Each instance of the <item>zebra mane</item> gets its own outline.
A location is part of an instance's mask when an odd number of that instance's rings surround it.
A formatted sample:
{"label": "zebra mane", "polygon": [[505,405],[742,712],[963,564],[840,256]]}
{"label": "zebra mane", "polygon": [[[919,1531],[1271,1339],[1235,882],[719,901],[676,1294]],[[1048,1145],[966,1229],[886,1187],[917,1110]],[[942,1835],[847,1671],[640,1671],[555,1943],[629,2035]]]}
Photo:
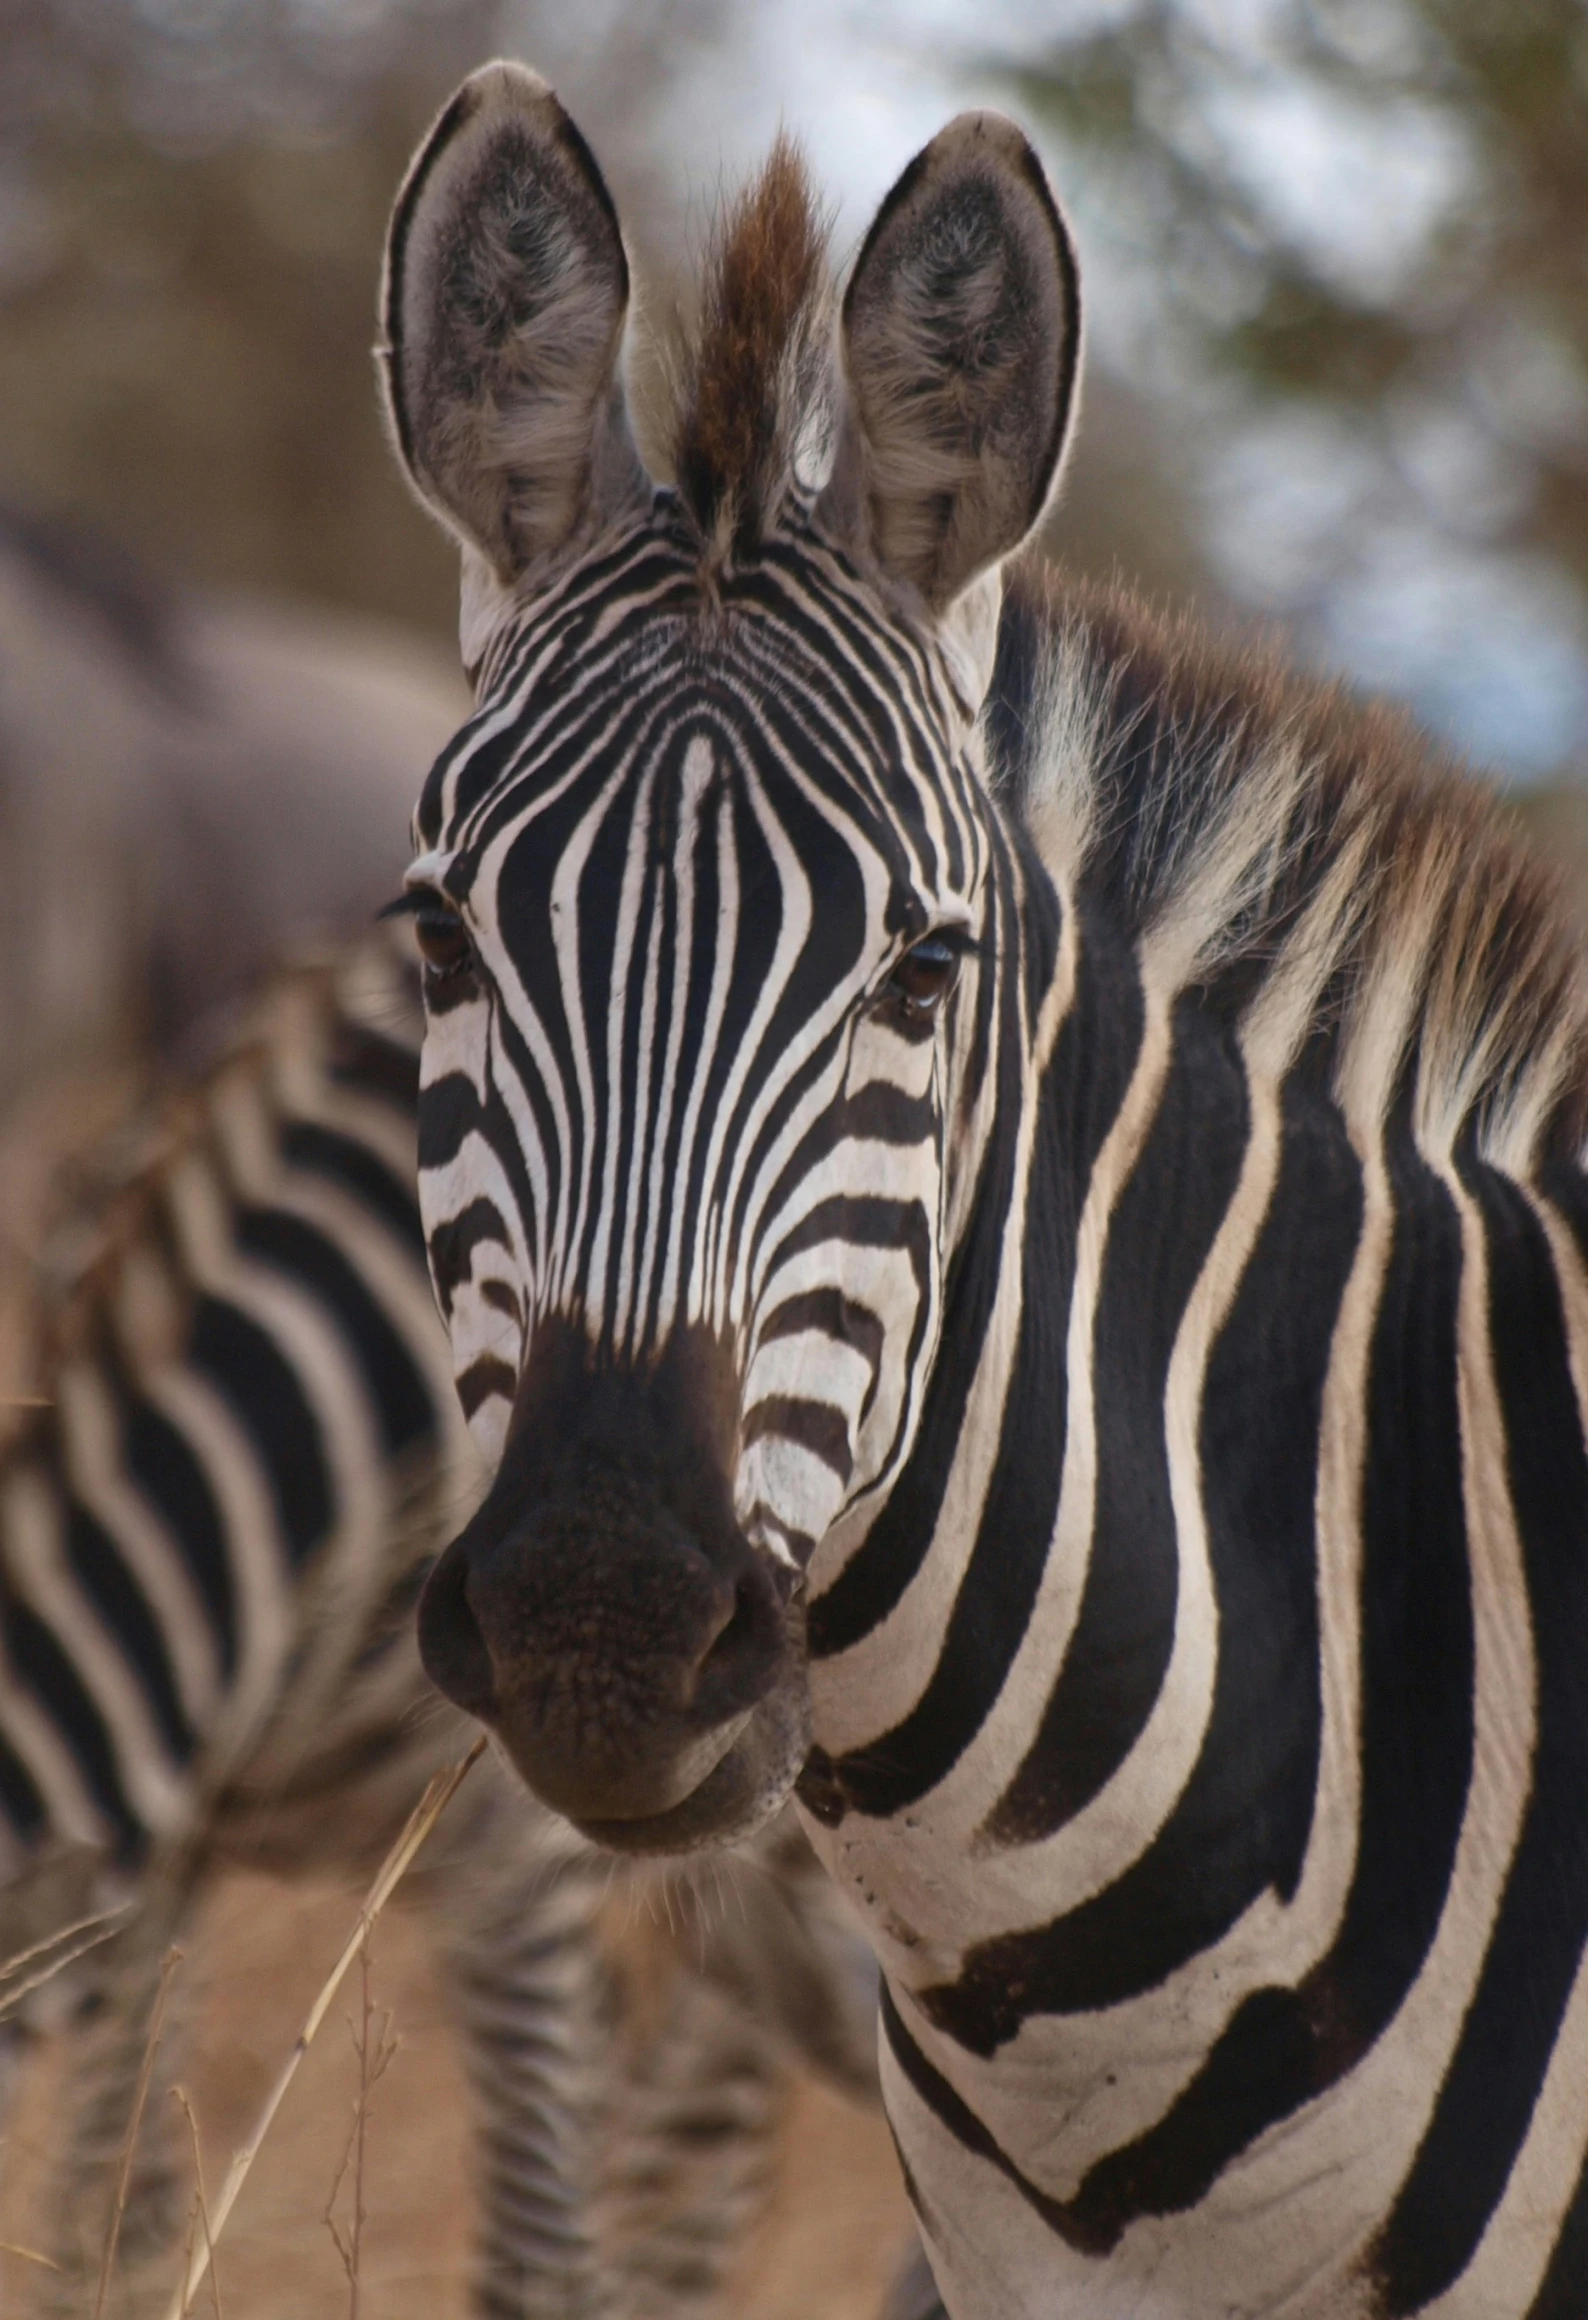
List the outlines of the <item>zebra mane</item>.
{"label": "zebra mane", "polygon": [[1277,1073],[1314,1048],[1350,1118],[1369,1128],[1404,1101],[1420,1146],[1443,1156],[1466,1131],[1495,1163],[1523,1172],[1548,1144],[1580,1154],[1588,1131],[1588,983],[1558,877],[1532,854],[1497,799],[1397,711],[1296,673],[1265,643],[1225,644],[1190,618],[1164,615],[1122,588],[1094,588],[1030,560],[1011,573],[986,726],[991,761],[1049,864],[1081,903],[1093,898],[1138,946],[1146,974],[1227,1014]]}
{"label": "zebra mane", "polygon": [[708,567],[737,544],[749,544],[770,527],[793,477],[800,436],[822,404],[827,361],[830,296],[825,229],[797,146],[781,132],[761,173],[721,219],[708,251],[698,327],[687,353],[673,429],[673,464],[680,496],[700,531]]}
{"label": "zebra mane", "polygon": [[59,1173],[68,1204],[48,1221],[26,1324],[30,1396],[19,1422],[0,1432],[0,1474],[14,1442],[55,1428],[54,1395],[63,1366],[115,1350],[136,1371],[175,1357],[191,1320],[191,1298],[183,1247],[213,1245],[219,1185],[241,1181],[268,1162],[268,1137],[274,1125],[364,1046],[366,1072],[377,1048],[392,1050],[387,1075],[416,1071],[421,1021],[403,936],[378,927],[342,953],[298,958],[278,966],[213,1058],[178,1083],[157,1090],[101,1142],[67,1158]]}

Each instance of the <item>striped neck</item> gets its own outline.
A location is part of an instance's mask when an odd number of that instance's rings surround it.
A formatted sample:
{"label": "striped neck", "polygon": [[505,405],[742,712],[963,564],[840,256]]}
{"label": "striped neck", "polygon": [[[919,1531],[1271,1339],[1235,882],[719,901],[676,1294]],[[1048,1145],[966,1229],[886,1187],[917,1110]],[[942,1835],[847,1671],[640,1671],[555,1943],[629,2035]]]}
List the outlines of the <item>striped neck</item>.
{"label": "striped neck", "polygon": [[[1313,850],[1300,898],[1282,888],[1300,847],[1275,848],[1273,887],[1227,907],[1247,826],[1221,814],[1200,865],[1186,795],[1168,902],[1127,914],[1155,872],[1141,828],[1106,821],[1063,920],[1074,971],[1045,1068],[1031,1047],[986,1153],[1033,1115],[1023,1166],[980,1179],[917,1445],[885,1513],[811,1610],[815,1753],[800,1792],[824,1858],[864,1915],[887,1976],[884,2083],[925,2221],[953,2215],[969,2152],[1010,2187],[997,2230],[969,2227],[954,2304],[975,2316],[1092,2295],[1108,2307],[1210,2311],[1206,2280],[1240,2280],[1245,2313],[1422,2310],[1471,2267],[1474,2310],[1526,2311],[1581,2164],[1581,2128],[1550,2107],[1581,2084],[1588,1876],[1561,1849],[1583,1763],[1580,1677],[1588,1620],[1581,1566],[1588,1191],[1552,1038],[1570,1008],[1542,1005],[1528,1034],[1520,974],[1494,984],[1488,1017],[1460,1014],[1460,977],[1483,966],[1446,932],[1485,880],[1507,898],[1506,938],[1550,997],[1549,922],[1523,914],[1528,872],[1452,790],[1418,792],[1429,821],[1306,832],[1330,773],[1266,767],[1252,751],[1249,818],[1276,780]],[[1383,842],[1386,881],[1416,841],[1430,881],[1467,862],[1439,923],[1364,909],[1366,848]]]}

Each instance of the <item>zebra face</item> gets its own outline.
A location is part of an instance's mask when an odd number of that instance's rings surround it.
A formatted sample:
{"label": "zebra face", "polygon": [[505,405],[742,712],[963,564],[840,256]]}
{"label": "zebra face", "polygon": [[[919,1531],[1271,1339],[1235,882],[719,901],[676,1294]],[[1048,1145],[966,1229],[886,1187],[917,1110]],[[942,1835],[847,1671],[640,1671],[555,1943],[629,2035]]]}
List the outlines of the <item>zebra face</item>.
{"label": "zebra face", "polygon": [[[791,1649],[785,1608],[834,1523],[884,1490],[912,1439],[940,1306],[945,1144],[986,935],[986,801],[964,767],[965,719],[934,656],[891,637],[873,600],[797,509],[702,619],[692,547],[666,497],[647,521],[522,625],[476,718],[439,766],[418,817],[426,846],[409,875],[430,1016],[420,1103],[421,1203],[463,1401],[499,1484],[452,1561],[471,1573],[449,1616],[532,1630],[543,1685],[581,1660],[558,1609],[598,1580],[603,1598],[642,1601],[646,1669],[711,1707],[707,1753],[731,1705]],[[605,605],[625,568],[652,598],[670,562],[678,585],[608,649],[588,641],[586,587]],[[834,699],[794,625],[819,611],[823,630],[871,674]],[[443,1581],[431,1595],[423,1633],[444,1689],[495,1703],[500,1647],[473,1689],[436,1641]],[[699,1763],[656,1748],[641,1812],[662,1812]],[[563,1508],[577,1591],[547,1547],[548,1508]],[[655,1728],[666,1704],[646,1698],[624,1720]],[[659,1626],[676,1611],[684,1623],[664,1654]],[[906,689],[914,702],[908,727],[888,706]],[[598,1487],[605,1512],[597,1530],[582,1510]],[[546,1785],[543,1751],[514,1748]],[[485,1567],[501,1567],[499,1611]]]}
{"label": "zebra face", "polygon": [[[799,1570],[840,1512],[894,1466],[911,1430],[911,1381],[936,1319],[945,1112],[965,975],[982,942],[986,849],[979,790],[960,770],[954,703],[925,655],[902,653],[850,576],[810,537],[772,544],[711,617],[725,639],[703,648],[692,566],[666,502],[627,548],[636,575],[676,552],[684,601],[605,654],[580,643],[577,586],[514,649],[536,675],[489,691],[478,717],[440,766],[419,814],[429,845],[409,875],[430,1011],[422,1099],[422,1189],[436,1285],[452,1331],[460,1394],[484,1449],[498,1461],[538,1333],[554,1320],[582,1333],[596,1366],[647,1368],[681,1328],[704,1333],[735,1382],[734,1505],[754,1542]],[[785,623],[818,602],[829,633],[913,683],[918,700],[909,737],[877,724],[887,697],[824,700]],[[615,584],[611,552],[592,581],[604,599]],[[485,752],[494,771],[482,798],[470,773]],[[557,681],[567,652],[577,652],[577,683]]]}
{"label": "zebra face", "polygon": [[[823,353],[815,233],[796,164],[777,155],[720,252],[717,309],[676,448],[678,488],[655,491],[632,450],[616,375],[628,275],[609,199],[586,149],[543,83],[495,66],[466,83],[416,161],[394,218],[386,296],[392,424],[411,478],[465,544],[464,635],[480,705],[426,786],[409,886],[429,1009],[420,1105],[421,1204],[464,1407],[497,1472],[486,1503],[440,1561],[420,1614],[425,1663],[442,1689],[493,1727],[532,1788],[609,1844],[664,1851],[746,1833],[786,1795],[807,1745],[801,1594],[827,1540],[874,1514],[911,1445],[933,1356],[955,1207],[951,1147],[967,1121],[996,945],[996,812],[975,772],[974,732],[996,620],[996,562],[1039,512],[1056,464],[1074,359],[1073,285],[1057,213],[1024,139],[985,115],[954,125],[912,168],[877,222],[845,302],[846,412],[826,485],[803,481],[794,460]],[[959,316],[912,381],[896,375],[932,296]]]}

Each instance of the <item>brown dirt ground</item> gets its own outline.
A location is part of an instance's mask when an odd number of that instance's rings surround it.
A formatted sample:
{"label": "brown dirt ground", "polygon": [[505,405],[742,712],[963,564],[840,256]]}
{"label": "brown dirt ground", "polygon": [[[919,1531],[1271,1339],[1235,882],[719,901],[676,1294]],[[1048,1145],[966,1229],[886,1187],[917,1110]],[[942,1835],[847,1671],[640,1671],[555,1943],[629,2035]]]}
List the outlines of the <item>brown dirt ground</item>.
{"label": "brown dirt ground", "polygon": [[[461,2320],[472,2209],[467,2173],[467,2099],[421,1925],[395,1910],[382,1919],[373,1944],[372,1997],[393,2012],[401,2049],[373,2095],[369,2124],[366,2234],[361,2276],[361,2320]],[[344,1890],[288,1887],[252,1874],[231,1876],[215,1895],[193,1957],[181,1970],[202,1974],[204,1995],[189,2090],[201,2126],[206,2181],[212,2191],[248,2130],[352,1922],[357,1901]],[[801,2084],[790,2107],[776,2191],[728,2303],[737,2320],[873,2320],[903,2243],[907,2212],[885,2126],[813,2085]],[[322,2217],[346,2136],[358,2078],[348,2018],[359,2003],[355,1973],[295,2081],[218,2249],[221,2320],[346,2320],[350,2290]],[[26,2245],[39,2163],[49,2142],[54,2090],[48,2052],[33,2073],[0,2159],[0,2240]],[[27,2311],[31,2265],[0,2254],[0,2315],[17,2320]],[[194,2309],[207,2317],[214,2308],[204,2290]]]}

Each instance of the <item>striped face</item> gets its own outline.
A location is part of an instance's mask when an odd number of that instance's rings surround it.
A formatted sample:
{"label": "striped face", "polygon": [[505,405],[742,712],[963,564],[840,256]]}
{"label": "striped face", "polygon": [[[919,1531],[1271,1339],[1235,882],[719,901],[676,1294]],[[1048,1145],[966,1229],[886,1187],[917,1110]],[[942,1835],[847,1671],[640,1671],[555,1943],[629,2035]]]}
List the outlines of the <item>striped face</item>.
{"label": "striped face", "polygon": [[591,1369],[645,1373],[681,1331],[715,1348],[735,1513],[751,1543],[798,1568],[844,1511],[880,1497],[909,1447],[935,1342],[941,1289],[945,1133],[985,928],[987,805],[964,761],[966,714],[937,651],[892,622],[797,510],[708,610],[693,549],[665,492],[643,526],[570,574],[496,649],[477,715],[436,767],[416,819],[421,852],[410,873],[430,1011],[421,1096],[421,1203],[465,1410],[487,1455],[498,1459],[539,1334],[576,1332]]}
{"label": "striped face", "polygon": [[1008,864],[970,739],[993,669],[1000,565],[1041,515],[1065,438],[1079,337],[1073,261],[1041,164],[1011,123],[967,114],[915,159],[876,218],[832,324],[817,215],[794,151],[781,144],[722,232],[671,437],[672,488],[652,486],[629,428],[620,366],[630,279],[616,211],[587,145],[543,81],[506,63],[474,74],[443,112],[400,191],[387,247],[384,361],[393,439],[410,481],[463,547],[463,642],[481,702],[421,801],[410,898],[427,969],[429,1024],[420,1098],[421,1200],[465,1409],[497,1472],[487,1499],[437,1562],[418,1613],[423,1664],[444,1693],[492,1727],[532,1790],[609,1846],[664,1853],[747,1834],[787,1795],[809,1744],[803,1573],[863,1533],[907,1459],[937,1348],[945,1267],[974,1191],[973,1151],[992,1103],[994,897]]}

